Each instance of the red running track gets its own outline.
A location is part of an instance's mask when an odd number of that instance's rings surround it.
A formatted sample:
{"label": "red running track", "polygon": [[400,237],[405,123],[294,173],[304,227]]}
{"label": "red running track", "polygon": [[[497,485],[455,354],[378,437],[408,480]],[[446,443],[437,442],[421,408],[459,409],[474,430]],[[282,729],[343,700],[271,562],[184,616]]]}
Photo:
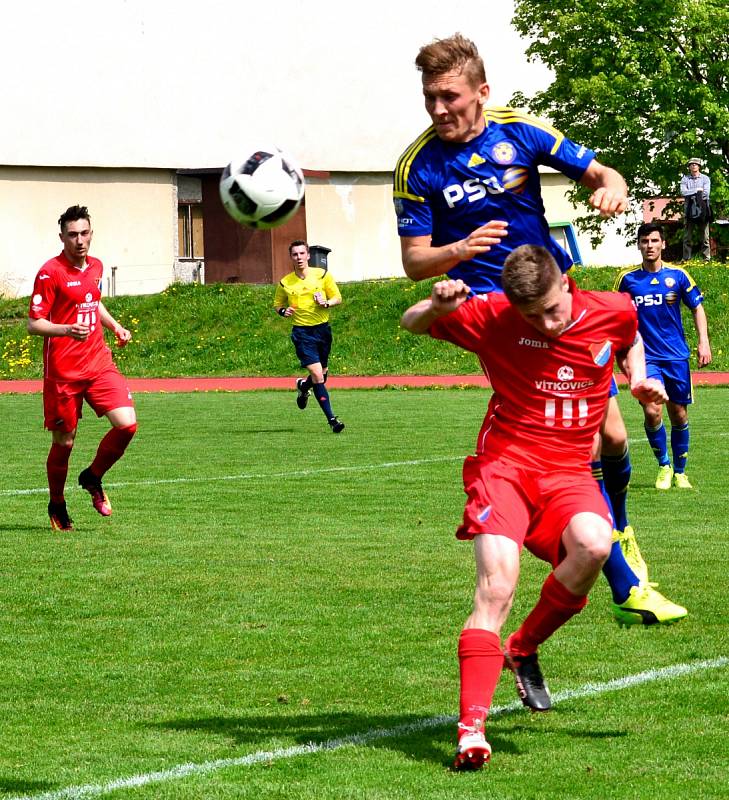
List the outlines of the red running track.
{"label": "red running track", "polygon": [[[283,377],[229,377],[167,378],[128,378],[129,388],[135,392],[171,392],[242,391],[274,389],[293,390],[297,376]],[[340,376],[330,377],[327,385],[332,389],[381,388],[392,386],[422,387],[435,386],[474,386],[489,387],[488,382],[484,375],[416,376]],[[42,391],[42,380],[0,380],[0,394],[15,393],[33,393]],[[729,373],[711,372],[693,372],[692,377],[694,386],[729,385]],[[617,383],[625,383],[624,377],[620,375]]]}

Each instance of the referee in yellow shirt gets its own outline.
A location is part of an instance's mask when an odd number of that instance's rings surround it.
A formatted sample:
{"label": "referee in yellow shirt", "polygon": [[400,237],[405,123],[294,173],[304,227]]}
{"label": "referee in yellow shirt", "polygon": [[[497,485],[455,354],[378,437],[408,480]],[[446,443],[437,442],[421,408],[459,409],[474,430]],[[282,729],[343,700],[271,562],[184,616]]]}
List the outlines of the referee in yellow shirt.
{"label": "referee in yellow shirt", "polygon": [[309,395],[312,391],[334,433],[340,433],[346,425],[333,414],[328,391],[325,385],[328,373],[328,362],[332,341],[332,335],[329,323],[329,308],[342,302],[341,294],[332,276],[326,270],[308,265],[310,254],[308,244],[300,239],[289,244],[289,253],[294,269],[283,278],[276,287],[273,307],[280,316],[290,318],[293,322],[291,336],[300,364],[309,372],[308,377],[297,379],[297,406],[301,409],[306,408]]}

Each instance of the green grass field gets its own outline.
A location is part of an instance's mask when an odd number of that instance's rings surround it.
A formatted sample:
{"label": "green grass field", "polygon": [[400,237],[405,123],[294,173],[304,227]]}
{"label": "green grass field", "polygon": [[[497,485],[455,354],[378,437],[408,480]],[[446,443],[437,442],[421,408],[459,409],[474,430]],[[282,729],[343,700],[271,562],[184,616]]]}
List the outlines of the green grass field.
{"label": "green grass field", "polygon": [[[58,535],[47,526],[44,466],[48,445],[38,396],[5,396],[0,528],[3,535],[0,653],[0,797],[75,798],[395,799],[533,798],[645,800],[726,798],[729,784],[729,597],[725,589],[729,549],[726,531],[728,388],[701,389],[691,413],[693,443],[689,472],[697,491],[658,493],[652,488],[656,467],[643,435],[640,409],[622,392],[621,400],[631,436],[634,470],[629,508],[640,544],[661,591],[689,608],[690,617],[672,628],[619,630],[611,618],[607,585],[601,578],[586,610],[543,647],[541,661],[557,704],[552,714],[534,716],[521,709],[508,674],[501,680],[487,734],[495,750],[491,765],[479,775],[450,773],[457,699],[456,639],[470,605],[473,580],[472,548],[452,536],[462,511],[461,458],[471,451],[487,400],[483,391],[340,391],[333,394],[334,408],[348,424],[345,433],[333,437],[317,407],[298,412],[291,392],[138,395],[139,436],[105,481],[115,510],[107,521],[94,514],[87,496],[74,488],[66,494],[77,531]],[[506,634],[515,627],[536,598],[547,568],[525,553],[521,583]],[[87,414],[80,427],[69,484],[87,463],[107,424]]]}

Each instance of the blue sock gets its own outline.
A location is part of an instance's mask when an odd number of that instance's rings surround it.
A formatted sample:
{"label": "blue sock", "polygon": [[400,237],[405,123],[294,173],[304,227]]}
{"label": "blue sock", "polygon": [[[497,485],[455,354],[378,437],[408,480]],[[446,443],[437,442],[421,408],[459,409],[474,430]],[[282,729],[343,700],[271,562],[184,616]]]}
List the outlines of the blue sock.
{"label": "blue sock", "polygon": [[611,499],[606,490],[603,478],[602,462],[599,460],[590,463],[592,475],[596,482],[611,514],[614,519],[612,503]]}
{"label": "blue sock", "polygon": [[628,598],[631,588],[640,584],[639,580],[626,561],[618,540],[612,543],[610,554],[602,570],[609,584],[614,602],[619,605]]}
{"label": "blue sock", "polygon": [[687,460],[689,448],[689,427],[688,422],[682,427],[671,427],[671,447],[673,458],[674,471],[680,473],[684,472]]}
{"label": "blue sock", "polygon": [[659,426],[655,428],[650,428],[646,425],[643,426],[650,446],[658,462],[659,466],[664,466],[670,464],[670,460],[668,455],[666,430],[662,421]]}
{"label": "blue sock", "polygon": [[331,406],[328,391],[323,383],[315,383],[313,386],[313,392],[315,397],[327,419],[330,420],[334,415]]}
{"label": "blue sock", "polygon": [[610,498],[614,519],[614,525],[617,530],[624,531],[628,524],[627,511],[627,494],[632,470],[628,447],[621,456],[602,456],[602,466],[605,488]]}
{"label": "blue sock", "polygon": [[[639,585],[639,580],[625,560],[624,556],[620,547],[620,543],[616,540],[612,546],[610,554],[602,570],[610,586],[614,602],[620,604],[628,598],[631,587]],[[612,503],[610,497],[606,491],[602,475],[602,466],[600,461],[591,462],[592,473],[612,514]]]}

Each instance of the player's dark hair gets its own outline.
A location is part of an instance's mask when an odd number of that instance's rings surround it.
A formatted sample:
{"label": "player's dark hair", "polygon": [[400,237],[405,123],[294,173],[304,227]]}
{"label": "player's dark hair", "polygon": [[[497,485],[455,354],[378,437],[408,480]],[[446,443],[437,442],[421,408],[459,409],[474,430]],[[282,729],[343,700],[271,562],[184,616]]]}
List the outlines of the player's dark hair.
{"label": "player's dark hair", "polygon": [[65,227],[68,223],[82,219],[87,220],[90,224],[90,217],[88,209],[86,206],[75,205],[68,208],[59,218],[58,223],[63,233]]}
{"label": "player's dark hair", "polygon": [[660,224],[651,222],[652,223],[644,223],[640,225],[637,231],[637,240],[640,241],[640,239],[649,235],[652,233],[657,232],[662,240],[665,238],[663,228]]}
{"label": "player's dark hair", "polygon": [[457,70],[466,77],[471,87],[475,88],[486,81],[484,64],[475,44],[460,33],[456,33],[452,36],[444,39],[436,39],[430,43],[421,47],[415,60],[416,67],[426,76],[438,76]]}
{"label": "player's dark hair", "polygon": [[307,242],[303,240],[295,240],[290,243],[289,248],[289,255],[291,255],[293,248],[298,246],[302,246],[306,247],[307,251],[309,251],[309,246]]}
{"label": "player's dark hair", "polygon": [[517,305],[528,305],[546,296],[561,276],[560,270],[554,258],[544,247],[532,245],[522,245],[513,250],[505,260],[501,278],[503,291],[511,303]]}

